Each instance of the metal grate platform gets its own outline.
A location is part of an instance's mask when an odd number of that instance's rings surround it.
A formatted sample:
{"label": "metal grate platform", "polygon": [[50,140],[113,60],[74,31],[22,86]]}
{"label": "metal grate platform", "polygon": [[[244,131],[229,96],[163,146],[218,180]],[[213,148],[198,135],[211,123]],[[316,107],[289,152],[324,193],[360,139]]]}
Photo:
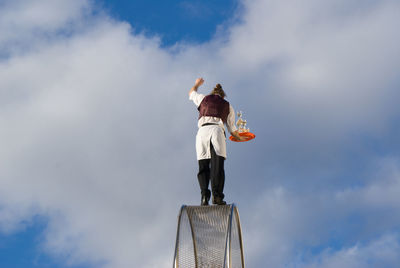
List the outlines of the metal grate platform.
{"label": "metal grate platform", "polygon": [[237,207],[233,204],[229,205],[217,206],[182,206],[178,218],[178,223],[174,261],[173,268],[244,268],[243,246],[242,239],[240,221]]}

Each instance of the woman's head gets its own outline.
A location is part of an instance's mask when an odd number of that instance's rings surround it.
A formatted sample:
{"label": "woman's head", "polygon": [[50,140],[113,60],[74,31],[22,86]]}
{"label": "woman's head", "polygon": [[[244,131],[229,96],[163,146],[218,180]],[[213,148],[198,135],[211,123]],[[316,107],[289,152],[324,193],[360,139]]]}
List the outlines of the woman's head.
{"label": "woman's head", "polygon": [[223,99],[226,95],[223,89],[222,90],[222,86],[218,83],[214,88],[211,93],[212,94],[218,95],[222,97]]}

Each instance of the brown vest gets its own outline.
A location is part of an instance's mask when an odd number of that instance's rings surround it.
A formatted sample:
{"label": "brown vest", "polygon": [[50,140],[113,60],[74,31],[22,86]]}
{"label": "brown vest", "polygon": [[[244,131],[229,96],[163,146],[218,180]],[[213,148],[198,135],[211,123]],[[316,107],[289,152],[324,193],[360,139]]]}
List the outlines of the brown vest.
{"label": "brown vest", "polygon": [[226,123],[228,114],[229,114],[229,102],[225,100],[221,97],[218,95],[210,94],[212,95],[208,95],[203,99],[198,108],[199,112],[199,119],[203,116],[209,116],[221,118],[224,123]]}

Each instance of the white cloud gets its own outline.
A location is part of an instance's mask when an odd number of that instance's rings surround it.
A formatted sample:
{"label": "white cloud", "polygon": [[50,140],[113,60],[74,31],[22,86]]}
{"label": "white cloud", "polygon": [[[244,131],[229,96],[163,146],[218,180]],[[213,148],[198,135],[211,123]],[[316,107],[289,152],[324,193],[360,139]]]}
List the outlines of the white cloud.
{"label": "white cloud", "polygon": [[[50,222],[45,234],[45,250],[72,263],[91,262],[108,267],[158,267],[171,265],[175,234],[176,215],[182,203],[198,204],[194,143],[196,111],[187,98],[187,92],[196,76],[206,77],[205,93],[217,82],[222,82],[234,107],[244,110],[250,125],[257,134],[256,142],[241,146],[229,144],[227,198],[240,204],[249,264],[262,267],[267,259],[274,268],[293,263],[303,249],[329,244],[330,233],[337,230],[345,245],[338,252],[326,251],[322,257],[325,263],[335,263],[337,256],[348,255],[355,249],[365,252],[385,238],[358,246],[358,237],[345,235],[353,227],[348,217],[358,211],[371,222],[359,234],[364,241],[391,231],[399,222],[398,217],[390,217],[381,223],[373,222],[374,215],[386,216],[398,211],[398,177],[382,166],[384,181],[378,173],[365,179],[365,186],[351,189],[353,173],[338,168],[359,142],[356,133],[379,136],[393,125],[392,116],[397,115],[398,57],[398,2],[382,1],[373,6],[354,1],[349,5],[337,1],[321,4],[317,1],[244,1],[245,9],[241,24],[233,27],[222,37],[193,47],[182,45],[170,50],[159,48],[159,40],[132,34],[128,24],[112,20],[104,14],[91,14],[91,2],[61,1],[6,1],[1,10],[0,28],[5,34],[0,36],[0,103],[0,125],[5,126],[0,133],[3,143],[0,154],[1,231],[12,232],[24,227],[37,214],[46,216]],[[384,261],[396,260],[398,256],[386,257],[382,255],[375,258]],[[248,163],[238,154],[254,156],[254,161]],[[397,243],[386,243],[389,252],[398,247]],[[363,264],[365,254],[361,252],[355,260]],[[377,157],[369,151],[365,161]],[[336,176],[341,183],[324,179]],[[244,173],[253,181],[243,181]],[[318,265],[311,259],[308,265]]]}
{"label": "white cloud", "polygon": [[84,20],[89,18],[90,2],[86,0],[73,0],[69,1],[59,0],[19,0],[11,1],[7,0],[0,3],[0,57],[7,57],[9,54],[24,53],[35,48],[36,43],[44,45],[56,37],[63,34],[69,34],[74,30],[82,31],[85,25]]}
{"label": "white cloud", "polygon": [[[248,264],[252,267],[260,266],[268,259],[268,267],[394,267],[400,257],[398,253],[399,242],[398,233],[398,228],[400,221],[400,201],[398,197],[400,190],[400,178],[398,170],[398,159],[385,159],[377,163],[378,169],[371,177],[378,178],[363,186],[355,188],[349,187],[343,190],[330,191],[325,189],[302,191],[278,187],[267,190],[252,203],[247,203],[244,209],[248,233],[244,236],[247,243]],[[320,248],[325,249],[321,254],[312,254],[312,249]]]}
{"label": "white cloud", "polygon": [[400,247],[398,235],[394,234],[388,234],[390,235],[385,235],[365,245],[360,245],[358,244],[352,247],[343,249],[338,251],[333,251],[328,249],[321,254],[317,259],[310,264],[303,265],[300,267],[306,267],[310,268],[317,267],[324,267],[328,268],[341,267],[346,268],[369,267],[396,267],[400,261],[400,257],[398,253]]}
{"label": "white cloud", "polygon": [[[223,56],[229,67],[236,69],[245,75],[236,76],[238,80],[247,80],[250,75],[255,81],[250,83],[246,89],[248,93],[257,96],[269,105],[282,107],[279,116],[290,117],[294,113],[301,118],[309,118],[307,127],[323,131],[321,137],[337,138],[337,135],[343,135],[342,131],[352,131],[361,127],[366,130],[374,130],[392,111],[386,104],[398,94],[390,84],[396,80],[399,60],[392,60],[398,57],[396,51],[400,41],[396,34],[397,16],[399,7],[391,1],[381,1],[371,7],[359,0],[353,7],[341,2],[334,1],[322,4],[317,1],[283,1],[248,1],[244,25],[232,29],[231,41],[227,47],[222,50]],[[347,6],[349,10],[344,14],[340,14]],[[260,89],[265,89],[261,94]]]}

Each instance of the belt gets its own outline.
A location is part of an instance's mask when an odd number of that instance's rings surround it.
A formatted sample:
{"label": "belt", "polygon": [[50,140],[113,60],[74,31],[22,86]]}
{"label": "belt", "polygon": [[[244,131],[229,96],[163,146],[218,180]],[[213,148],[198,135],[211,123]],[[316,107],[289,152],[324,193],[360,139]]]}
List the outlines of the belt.
{"label": "belt", "polygon": [[201,126],[201,127],[209,125],[220,125],[217,123],[206,123],[202,125]]}
{"label": "belt", "polygon": [[[201,126],[201,127],[209,125],[220,125],[217,123],[206,123],[202,125]],[[225,129],[223,130],[224,132],[224,136],[226,137]]]}

